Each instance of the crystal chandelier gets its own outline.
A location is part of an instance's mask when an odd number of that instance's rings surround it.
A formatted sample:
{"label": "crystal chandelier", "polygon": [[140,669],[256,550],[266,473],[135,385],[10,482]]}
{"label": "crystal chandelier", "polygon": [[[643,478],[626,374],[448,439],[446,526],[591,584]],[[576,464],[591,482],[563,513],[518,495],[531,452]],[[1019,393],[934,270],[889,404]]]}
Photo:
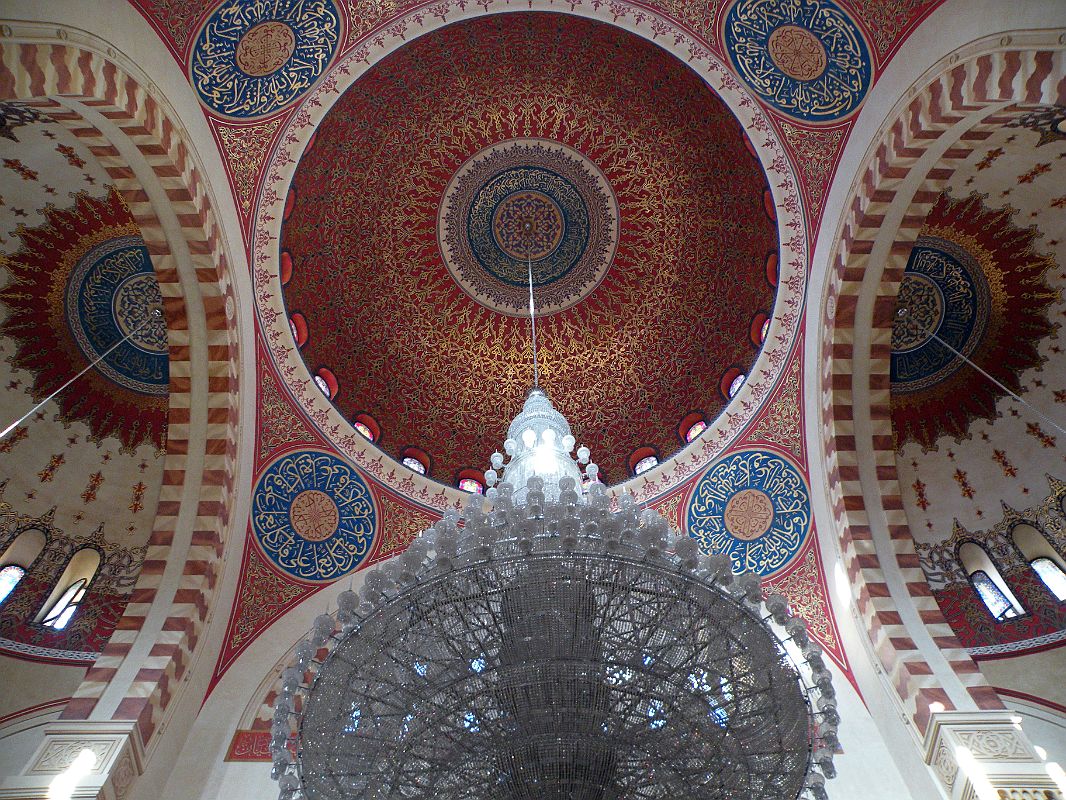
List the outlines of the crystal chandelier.
{"label": "crystal chandelier", "polygon": [[504,455],[494,453],[485,496],[472,496],[461,519],[454,511],[416,538],[404,553],[368,571],[361,590],[341,592],[335,614],[320,614],[283,675],[273,718],[271,749],[282,800],[793,800],[798,797],[826,798],[839,719],[831,677],[818,648],[780,594],[764,599],[757,574],[733,574],[727,555],[701,555],[693,538],[674,535],[655,510],[640,510],[628,494],[610,497],[584,447],[577,450],[568,423],[539,389],[534,389],[510,427]]}

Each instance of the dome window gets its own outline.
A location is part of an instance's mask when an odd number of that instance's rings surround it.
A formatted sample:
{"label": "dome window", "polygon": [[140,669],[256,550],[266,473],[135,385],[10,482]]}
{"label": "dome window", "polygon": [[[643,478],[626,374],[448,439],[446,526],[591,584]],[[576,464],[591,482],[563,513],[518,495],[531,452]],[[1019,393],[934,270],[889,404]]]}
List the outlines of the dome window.
{"label": "dome window", "polygon": [[376,442],[380,437],[380,427],[374,418],[368,414],[363,413],[356,416],[353,420],[353,426],[359,433],[372,442]]}
{"label": "dome window", "polygon": [[722,394],[727,400],[735,397],[743,385],[746,379],[746,375],[737,367],[731,367],[723,373],[720,383],[720,390]]}
{"label": "dome window", "polygon": [[687,444],[691,442],[699,436],[708,426],[705,415],[700,411],[694,411],[684,416],[678,426],[677,430],[680,440]]}
{"label": "dome window", "polygon": [[401,453],[401,463],[413,471],[421,475],[427,475],[430,470],[430,459],[427,453],[419,448],[415,447],[407,447]]}
{"label": "dome window", "polygon": [[635,476],[642,474],[658,465],[659,461],[657,453],[654,448],[645,446],[636,449],[629,457],[629,465],[631,473]]}
{"label": "dome window", "polygon": [[308,342],[308,327],[306,319],[301,313],[295,312],[290,317],[290,329],[297,346],[301,348]]}
{"label": "dome window", "polygon": [[463,469],[458,476],[457,485],[460,490],[475,494],[483,494],[485,490],[484,474],[472,469]]}
{"label": "dome window", "polygon": [[659,462],[656,456],[652,455],[641,459],[634,467],[634,474],[639,475],[657,466]]}
{"label": "dome window", "polygon": [[401,463],[405,466],[421,475],[425,475],[426,469],[424,465],[417,459],[411,456],[407,456],[402,459]]}
{"label": "dome window", "polygon": [[336,397],[339,387],[337,379],[333,372],[325,367],[321,367],[313,377],[315,383],[322,392],[328,399],[332,400]]}
{"label": "dome window", "polygon": [[762,346],[765,342],[770,324],[770,318],[766,313],[761,311],[753,316],[749,332],[749,336],[752,343],[757,348]]}

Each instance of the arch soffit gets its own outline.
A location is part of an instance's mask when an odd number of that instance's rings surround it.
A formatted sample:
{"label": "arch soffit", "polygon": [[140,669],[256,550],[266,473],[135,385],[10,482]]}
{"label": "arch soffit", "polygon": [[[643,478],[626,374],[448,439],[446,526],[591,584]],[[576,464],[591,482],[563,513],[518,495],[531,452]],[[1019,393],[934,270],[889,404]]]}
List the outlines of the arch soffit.
{"label": "arch soffit", "polygon": [[[55,28],[19,23],[0,42],[0,98],[31,102],[49,113],[62,108],[62,123],[97,141],[89,143],[136,217],[155,266],[168,326],[171,385],[164,477],[146,560],[123,621],[61,716],[65,719],[135,720],[142,743],[150,739],[173,695],[167,684],[181,678],[190,661],[220,584],[221,562],[236,482],[239,342],[237,337],[235,279],[201,166],[175,115],[153,85],[108,44],[80,30]],[[164,655],[153,658],[153,670],[141,669],[141,663],[163,630],[182,631],[178,640],[168,634]],[[153,184],[164,203],[153,204],[148,190]]]}
{"label": "arch soffit", "polygon": [[[1019,106],[1066,102],[1066,54],[1057,31],[986,37],[940,60],[898,103],[871,144],[845,204],[819,312],[822,329],[820,389],[822,453],[827,468],[832,522],[860,619],[878,659],[912,721],[923,732],[928,722],[928,704],[937,700],[950,709],[956,707],[946,691],[927,678],[936,673],[915,635],[937,643],[943,656],[976,708],[1002,708],[994,690],[983,681],[973,682],[974,665],[961,645],[952,646],[947,624],[927,589],[901,503],[889,411],[889,358],[894,306],[911,246],[943,183],[971,152],[966,137],[995,129],[1021,112]],[[883,561],[876,546],[878,518],[885,523],[892,562]],[[906,608],[926,631],[916,631],[900,618]]]}

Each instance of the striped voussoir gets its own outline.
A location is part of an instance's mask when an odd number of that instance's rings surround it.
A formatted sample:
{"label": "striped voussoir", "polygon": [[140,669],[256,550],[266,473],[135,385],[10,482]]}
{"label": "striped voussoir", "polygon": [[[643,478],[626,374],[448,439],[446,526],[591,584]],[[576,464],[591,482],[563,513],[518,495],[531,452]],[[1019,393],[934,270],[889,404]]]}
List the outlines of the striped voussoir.
{"label": "striped voussoir", "polygon": [[[134,720],[145,745],[159,725],[177,682],[189,664],[214,597],[219,576],[236,456],[238,346],[234,327],[226,318],[236,304],[218,226],[202,178],[180,131],[153,96],[105,55],[78,46],[7,41],[0,45],[0,98],[30,101],[66,127],[87,146],[107,172],[137,220],[154,265],[164,303],[169,339],[170,400],[164,476],[147,556],[125,612],[107,645],[63,711],[62,719]],[[127,145],[135,146],[141,165],[147,163],[177,220],[196,281],[192,290],[183,289],[176,256],[156,210],[129,160],[119,152]],[[96,707],[138,640],[150,610],[156,602],[167,604],[165,620],[114,709],[101,711]],[[179,585],[157,598],[176,536],[187,543]],[[206,390],[194,386],[191,340],[198,335],[207,341]],[[199,485],[198,502],[190,531],[178,526],[183,486]],[[195,475],[188,471],[191,446],[204,449],[202,463]],[[113,127],[109,138],[87,119],[96,115]],[[202,324],[197,307],[195,330],[190,330],[190,304],[202,306]],[[206,430],[193,416],[206,402]]]}
{"label": "striped voussoir", "polygon": [[[910,718],[921,732],[927,727],[930,703],[941,702],[947,710],[955,707],[900,615],[900,606],[910,605],[978,709],[1002,708],[1001,701],[949,627],[932,595],[917,556],[901,498],[890,416],[890,362],[892,325],[899,286],[913,244],[934,201],[956,169],[992,133],[1034,104],[1066,103],[1066,60],[1062,51],[1008,50],[979,56],[955,66],[919,92],[891,124],[865,166],[847,207],[828,292],[823,342],[822,404],[823,439],[835,522],[844,561],[858,609],[873,648]],[[888,251],[870,318],[858,319],[859,299],[876,240],[891,209],[899,214],[901,204],[905,209]],[[874,544],[870,514],[884,515],[890,541],[882,550],[892,552],[907,596],[891,590]],[[880,508],[867,508],[860,479],[860,450],[873,456]],[[855,423],[856,394],[868,402],[873,442],[857,444]],[[935,164],[919,163],[947,132],[968,118],[974,122],[946,146]],[[915,192],[897,196],[902,184],[916,166],[927,171]],[[869,387],[853,383],[855,361],[869,357]],[[870,327],[870,353],[854,352],[855,332]]]}

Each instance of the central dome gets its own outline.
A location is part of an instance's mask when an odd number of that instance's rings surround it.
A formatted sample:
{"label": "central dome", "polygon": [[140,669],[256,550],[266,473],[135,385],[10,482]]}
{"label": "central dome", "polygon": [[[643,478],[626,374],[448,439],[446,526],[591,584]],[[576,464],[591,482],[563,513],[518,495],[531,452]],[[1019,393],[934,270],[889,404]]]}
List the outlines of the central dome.
{"label": "central dome", "polygon": [[533,382],[527,275],[532,272],[536,298],[541,385],[572,425],[576,438],[596,450],[603,480],[615,482],[629,475],[633,453],[651,451],[666,459],[685,444],[680,423],[695,416],[710,422],[724,408],[723,375],[746,374],[758,353],[757,333],[772,310],[778,237],[764,175],[737,119],[698,74],[653,43],[609,24],[565,14],[520,11],[461,21],[415,38],[373,65],[342,95],[320,124],[295,170],[281,236],[283,294],[306,366],[348,420],[372,418],[376,445],[398,459],[416,449],[430,476],[451,484],[467,470],[483,468]]}

